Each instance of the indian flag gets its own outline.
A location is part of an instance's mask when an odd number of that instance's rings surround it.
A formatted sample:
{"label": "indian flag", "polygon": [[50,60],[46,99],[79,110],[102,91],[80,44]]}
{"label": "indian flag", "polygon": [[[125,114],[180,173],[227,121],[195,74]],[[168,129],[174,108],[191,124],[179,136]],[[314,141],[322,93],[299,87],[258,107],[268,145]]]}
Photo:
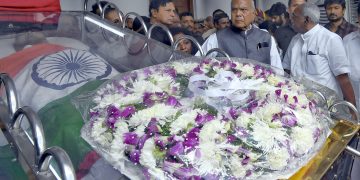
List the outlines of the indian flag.
{"label": "indian flag", "polygon": [[[48,147],[54,146],[58,146],[64,149],[69,155],[78,174],[78,177],[83,177],[87,172],[91,166],[99,157],[85,141],[80,136],[80,131],[84,122],[79,112],[71,102],[76,97],[80,94],[94,90],[103,83],[106,79],[110,79],[118,73],[115,69],[102,58],[89,50],[86,46],[77,41],[71,43],[67,42],[62,44],[71,44],[75,47],[71,47],[53,43],[48,43],[33,45],[22,50],[0,59],[0,72],[9,74],[14,80],[18,93],[21,106],[30,106],[37,112],[42,122]],[[18,163],[13,161],[14,156],[11,151],[8,145],[0,147],[0,158],[0,178],[21,179],[27,176],[22,171]],[[60,42],[60,39],[49,39],[48,42]],[[60,38],[63,42],[65,38]]]}

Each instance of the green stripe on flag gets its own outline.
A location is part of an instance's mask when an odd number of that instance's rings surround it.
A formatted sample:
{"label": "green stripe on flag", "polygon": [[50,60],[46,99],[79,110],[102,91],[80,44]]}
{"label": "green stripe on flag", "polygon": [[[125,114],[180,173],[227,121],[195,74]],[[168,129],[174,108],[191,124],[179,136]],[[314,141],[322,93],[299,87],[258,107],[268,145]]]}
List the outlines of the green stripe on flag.
{"label": "green stripe on flag", "polygon": [[89,82],[75,91],[69,95],[48,104],[39,110],[38,114],[42,122],[45,134],[47,146],[49,147],[54,146],[58,146],[62,148],[67,152],[71,159],[75,170],[78,168],[79,164],[83,159],[86,154],[91,150],[91,147],[81,138],[80,133],[81,129],[84,124],[83,120],[80,113],[71,102],[72,98],[84,93],[89,92],[94,90],[102,84],[105,80],[98,80]]}

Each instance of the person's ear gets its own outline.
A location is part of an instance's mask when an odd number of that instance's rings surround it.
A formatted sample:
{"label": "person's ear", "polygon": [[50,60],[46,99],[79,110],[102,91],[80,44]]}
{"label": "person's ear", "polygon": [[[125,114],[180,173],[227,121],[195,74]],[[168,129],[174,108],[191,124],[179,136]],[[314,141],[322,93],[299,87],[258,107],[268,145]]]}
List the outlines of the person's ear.
{"label": "person's ear", "polygon": [[152,17],[156,17],[157,16],[157,12],[159,12],[155,9],[152,9],[151,12]]}
{"label": "person's ear", "polygon": [[309,17],[305,17],[304,23],[306,24],[309,23]]}

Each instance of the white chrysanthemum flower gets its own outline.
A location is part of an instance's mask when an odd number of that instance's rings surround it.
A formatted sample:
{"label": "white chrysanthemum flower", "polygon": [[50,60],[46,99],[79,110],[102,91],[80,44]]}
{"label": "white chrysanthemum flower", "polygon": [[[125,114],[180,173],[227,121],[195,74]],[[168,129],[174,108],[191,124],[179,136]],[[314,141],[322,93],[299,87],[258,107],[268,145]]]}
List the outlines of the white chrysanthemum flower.
{"label": "white chrysanthemum flower", "polygon": [[169,75],[161,74],[155,74],[151,76],[151,79],[154,80],[156,86],[157,86],[164,90],[169,89],[170,84],[173,82],[172,76],[171,78]]}
{"label": "white chrysanthemum flower", "polygon": [[284,105],[277,103],[268,103],[265,107],[261,108],[260,107],[256,113],[255,113],[257,117],[258,117],[264,121],[268,123],[270,123],[271,122],[274,115],[280,113],[282,110],[282,106]]}
{"label": "white chrysanthemum flower", "polygon": [[283,79],[278,76],[274,75],[269,75],[267,79],[269,84],[273,86],[277,86],[279,83],[283,81]]}
{"label": "white chrysanthemum flower", "polygon": [[103,118],[99,118],[98,120],[93,123],[92,131],[91,133],[91,137],[98,143],[106,147],[108,147],[111,143],[113,139],[111,132],[107,132],[108,128],[102,123],[104,123],[104,119]]}
{"label": "white chrysanthemum flower", "polygon": [[189,124],[193,124],[193,126],[196,122],[195,123],[195,118],[196,118],[199,111],[197,110],[190,110],[192,111],[185,112],[178,117],[173,123],[172,121],[170,132],[171,130],[171,134],[177,134],[178,132],[187,128]]}
{"label": "white chrysanthemum flower", "polygon": [[174,62],[172,65],[175,70],[178,74],[187,74],[193,71],[193,69],[197,67],[199,65],[196,63],[192,63],[188,62],[190,63],[185,62],[187,63],[180,62],[182,63],[178,62]]}
{"label": "white chrysanthemum flower", "polygon": [[298,102],[300,105],[301,106],[310,104],[309,103],[309,99],[303,94],[297,96],[298,100]]}
{"label": "white chrysanthemum flower", "polygon": [[139,95],[137,96],[141,96],[146,92],[154,93],[157,92],[162,92],[163,90],[158,86],[154,84],[149,81],[143,81],[139,80],[141,81],[135,81],[133,84],[133,88],[134,94]]}
{"label": "white chrysanthemum flower", "polygon": [[292,139],[291,147],[293,151],[300,155],[307,153],[313,146],[314,144],[313,131],[310,129],[308,128],[296,127],[292,129],[291,137]]}
{"label": "white chrysanthemum flower", "polygon": [[144,144],[143,148],[141,151],[140,158],[139,160],[140,164],[149,169],[148,171],[150,174],[158,179],[165,179],[164,173],[161,169],[157,168],[156,167],[156,159],[153,154],[153,152],[155,149],[155,143],[153,139],[148,139]]}
{"label": "white chrysanthemum flower", "polygon": [[141,96],[134,94],[130,94],[126,96],[125,97],[119,94],[107,94],[109,95],[105,95],[101,100],[99,100],[98,104],[94,109],[100,108],[104,108],[110,105],[115,105],[113,106],[119,107],[123,105],[129,104],[133,104],[138,103],[142,101],[142,96]]}
{"label": "white chrysanthemum flower", "polygon": [[221,121],[217,119],[215,119],[205,124],[201,130],[199,134],[200,142],[203,143],[207,142],[211,142],[219,138],[221,135],[217,133],[219,132],[226,133],[223,131],[226,131],[225,128],[224,129],[226,123]]}
{"label": "white chrysanthemum flower", "polygon": [[253,114],[243,113],[236,119],[235,124],[236,122],[236,126],[240,127],[247,128],[249,124],[250,123],[256,120],[258,118]]}
{"label": "white chrysanthemum flower", "polygon": [[232,62],[236,64],[235,70],[236,69],[237,70],[242,70],[243,66],[243,64],[236,61]]}
{"label": "white chrysanthemum flower", "polygon": [[140,125],[136,127],[134,132],[140,137],[144,135],[145,133],[146,126],[144,125]]}
{"label": "white chrysanthemum flower", "polygon": [[286,110],[293,112],[297,119],[297,124],[301,126],[308,127],[313,127],[317,122],[315,118],[309,109],[307,107],[306,109],[300,108],[296,111],[292,110],[288,108]]}
{"label": "white chrysanthemum flower", "polygon": [[160,124],[164,124],[165,123],[164,119],[167,117],[168,117],[172,116],[176,114],[178,110],[175,108],[171,106],[168,106],[164,104],[155,104],[155,105],[149,108],[136,112],[131,118],[129,122],[129,125],[135,127],[136,127],[142,124],[142,125],[147,126],[151,119],[152,118],[156,118]]}
{"label": "white chrysanthemum flower", "polygon": [[118,161],[126,159],[126,158],[123,152],[124,152],[126,147],[124,143],[123,142],[123,134],[128,132],[127,124],[124,122],[119,122],[121,123],[117,123],[114,125],[118,127],[117,128],[114,134],[113,133],[114,139],[111,144],[110,153],[112,157],[115,161]]}
{"label": "white chrysanthemum flower", "polygon": [[272,170],[280,170],[284,169],[287,165],[290,158],[290,156],[287,149],[285,148],[275,147],[277,148],[274,148],[267,154],[266,159],[268,160],[269,166]]}
{"label": "white chrysanthemum flower", "polygon": [[246,76],[252,76],[250,77],[254,76],[255,71],[253,66],[248,64],[246,65],[245,65],[241,68],[242,74],[241,76],[243,77]]}
{"label": "white chrysanthemum flower", "polygon": [[243,179],[246,175],[246,171],[247,173],[248,168],[244,168],[246,167],[242,165],[242,160],[239,156],[235,154],[236,155],[232,155],[229,160],[231,172],[232,172],[233,176],[238,179]]}
{"label": "white chrysanthemum flower", "polygon": [[116,128],[115,135],[116,133],[120,134],[123,134],[129,132],[128,126],[126,122],[123,121],[125,120],[118,120],[114,125],[114,127]]}
{"label": "white chrysanthemum flower", "polygon": [[283,142],[287,139],[287,137],[286,130],[282,128],[270,128],[269,125],[264,122],[260,121],[256,121],[252,127],[253,128],[253,132],[251,132],[251,136],[252,135],[254,140],[257,141],[256,147],[263,149],[265,152],[269,152],[272,148],[276,146],[278,141]]}
{"label": "white chrysanthemum flower", "polygon": [[201,142],[201,139],[200,142],[199,148],[201,153],[201,157],[200,158],[196,163],[197,170],[198,170],[201,175],[212,174],[218,174],[223,171],[222,170],[221,166],[222,154],[217,145],[215,142]]}

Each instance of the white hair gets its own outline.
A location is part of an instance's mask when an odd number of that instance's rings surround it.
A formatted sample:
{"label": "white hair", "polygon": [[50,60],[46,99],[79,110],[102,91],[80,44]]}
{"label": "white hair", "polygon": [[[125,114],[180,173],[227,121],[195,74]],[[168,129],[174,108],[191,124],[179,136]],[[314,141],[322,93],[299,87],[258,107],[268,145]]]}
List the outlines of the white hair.
{"label": "white hair", "polygon": [[316,5],[312,3],[307,3],[309,2],[305,3],[301,5],[302,7],[302,15],[305,17],[309,17],[311,21],[315,23],[316,24],[318,24],[320,20],[320,10],[317,5]]}

